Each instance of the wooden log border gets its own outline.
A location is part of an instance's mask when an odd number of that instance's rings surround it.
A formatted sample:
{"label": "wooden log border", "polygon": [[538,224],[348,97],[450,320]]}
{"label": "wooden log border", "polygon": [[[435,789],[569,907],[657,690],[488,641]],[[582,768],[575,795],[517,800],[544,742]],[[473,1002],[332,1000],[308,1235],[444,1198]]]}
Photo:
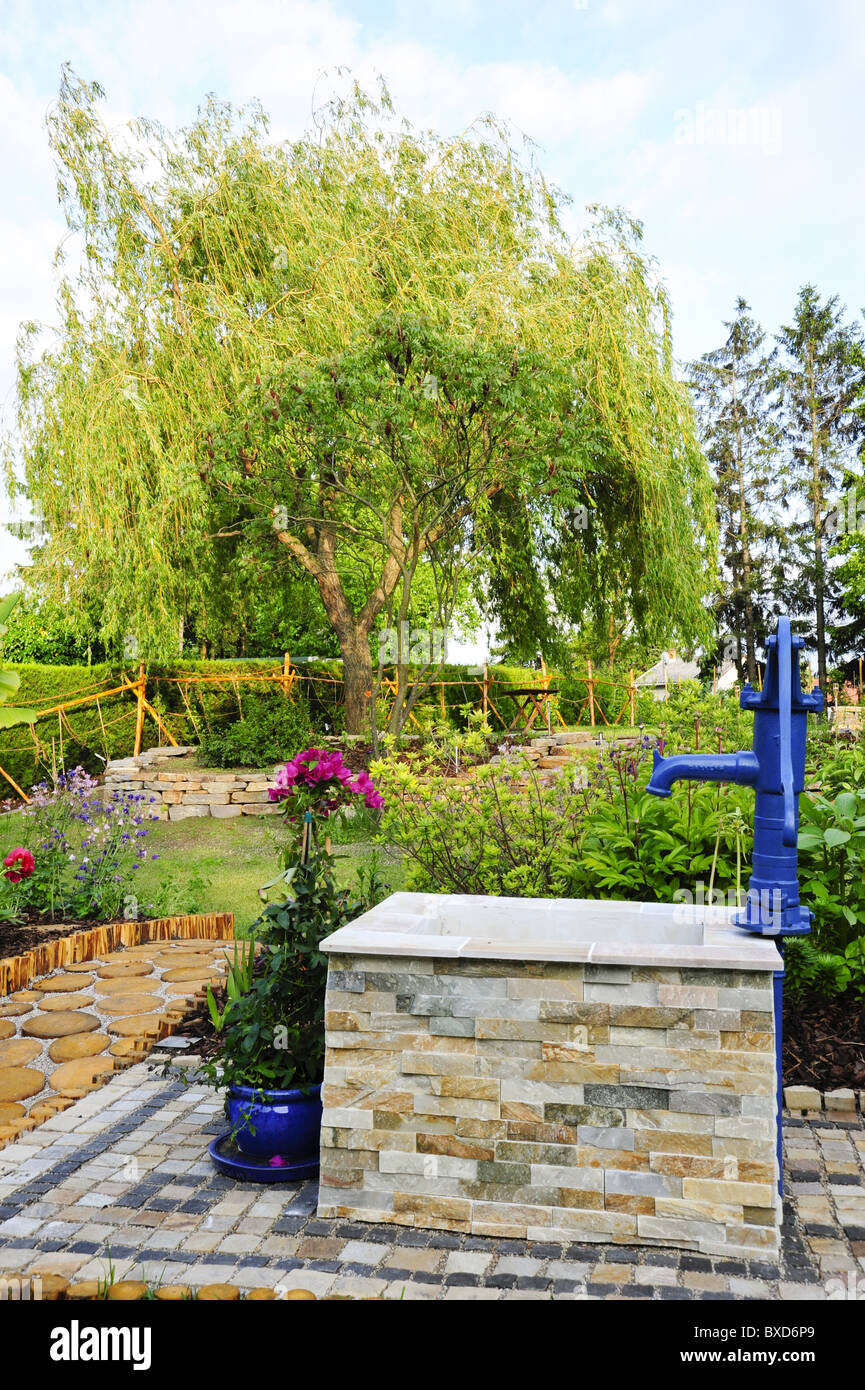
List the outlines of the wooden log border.
{"label": "wooden log border", "polygon": [[234,937],[234,913],[208,913],[134,921],[115,922],[77,931],[67,936],[52,938],[41,945],[19,955],[0,958],[0,998],[27,987],[33,980],[51,973],[57,968],[97,958],[120,948],[156,941],[197,937],[215,939]]}

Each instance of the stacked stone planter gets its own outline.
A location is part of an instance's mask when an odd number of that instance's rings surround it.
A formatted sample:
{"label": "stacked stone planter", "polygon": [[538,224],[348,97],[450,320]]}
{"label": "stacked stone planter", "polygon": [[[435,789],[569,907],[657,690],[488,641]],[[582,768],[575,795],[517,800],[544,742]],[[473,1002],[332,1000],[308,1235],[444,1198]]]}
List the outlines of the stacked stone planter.
{"label": "stacked stone planter", "polygon": [[196,766],[194,757],[197,751],[194,747],[156,747],[136,757],[110,761],[107,765],[104,782],[105,793],[110,796],[113,791],[142,792],[156,799],[161,819],[178,820],[197,817],[233,818],[243,815],[267,815],[279,813],[279,804],[270,801],[267,790],[274,785],[275,769],[209,769]]}
{"label": "stacked stone planter", "polygon": [[663,905],[446,897],[401,892],[321,943],[329,958],[319,1215],[541,1241],[664,1244],[731,1257],[777,1251],[781,1210],[778,1187],[772,971],[781,964],[772,941],[749,938],[731,926],[681,922]]}

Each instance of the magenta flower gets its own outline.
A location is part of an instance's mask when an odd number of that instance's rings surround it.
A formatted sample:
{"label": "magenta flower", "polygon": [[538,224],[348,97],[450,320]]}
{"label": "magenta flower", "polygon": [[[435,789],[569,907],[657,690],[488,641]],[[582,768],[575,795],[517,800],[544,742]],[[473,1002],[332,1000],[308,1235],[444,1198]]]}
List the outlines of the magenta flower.
{"label": "magenta flower", "polygon": [[354,775],[344,762],[340,751],[310,748],[296,755],[281,768],[277,774],[274,788],[268,791],[270,801],[286,800],[305,790],[324,793],[331,792],[331,796],[323,796],[317,807],[318,812],[324,819],[344,805],[346,793],[362,795],[368,808],[379,809],[385,804],[375,789],[368,772],[364,769]]}

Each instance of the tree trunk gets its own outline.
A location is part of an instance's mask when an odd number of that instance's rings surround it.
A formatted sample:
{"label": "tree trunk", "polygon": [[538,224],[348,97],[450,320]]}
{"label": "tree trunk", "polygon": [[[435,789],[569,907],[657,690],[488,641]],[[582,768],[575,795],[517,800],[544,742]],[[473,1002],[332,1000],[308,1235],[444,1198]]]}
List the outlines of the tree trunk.
{"label": "tree trunk", "polygon": [[353,629],[343,637],[339,635],[343,664],[345,699],[345,727],[348,734],[369,734],[369,705],[373,684],[372,664],[368,635]]}

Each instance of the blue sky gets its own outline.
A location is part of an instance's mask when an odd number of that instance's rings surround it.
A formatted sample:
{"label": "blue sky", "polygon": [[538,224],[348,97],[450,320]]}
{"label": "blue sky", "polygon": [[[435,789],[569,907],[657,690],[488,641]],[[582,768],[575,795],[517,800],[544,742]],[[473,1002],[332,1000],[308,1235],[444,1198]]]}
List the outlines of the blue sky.
{"label": "blue sky", "polygon": [[[314,101],[333,91],[334,68],[345,64],[365,83],[382,73],[400,111],[416,123],[454,132],[489,110],[535,139],[542,168],[574,201],[569,217],[576,231],[588,202],[620,204],[645,223],[645,243],[673,297],[675,354],[682,362],[718,345],[736,296],[742,293],[770,333],[789,318],[799,285],[811,280],[825,293],[836,293],[857,317],[865,303],[863,279],[865,7],[861,0],[765,0],[704,6],[677,0],[545,0],[536,5],[469,0],[371,2],[367,0],[151,0],[147,3],[0,0],[0,409],[9,428],[14,404],[12,363],[16,328],[21,319],[53,320],[53,251],[63,232],[43,121],[65,60],[106,88],[109,125],[143,114],[172,125],[187,122],[207,91],[239,103],[257,96],[271,114],[277,139],[302,131]],[[0,574],[23,552],[0,533]]]}

